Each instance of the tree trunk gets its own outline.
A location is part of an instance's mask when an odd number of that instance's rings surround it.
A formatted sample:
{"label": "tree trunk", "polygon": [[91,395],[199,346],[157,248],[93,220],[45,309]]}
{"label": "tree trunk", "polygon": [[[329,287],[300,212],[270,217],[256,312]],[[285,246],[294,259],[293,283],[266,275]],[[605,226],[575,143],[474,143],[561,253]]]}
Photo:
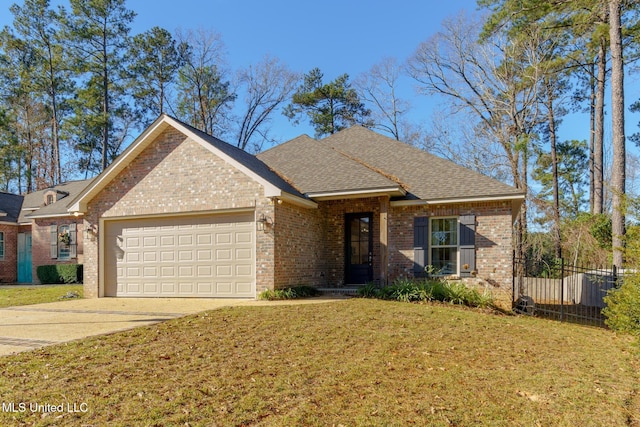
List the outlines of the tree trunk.
{"label": "tree trunk", "polygon": [[621,0],[609,0],[610,24],[610,42],[612,71],[611,80],[612,138],[613,143],[612,190],[612,228],[613,262],[617,268],[623,268],[623,258],[625,231],[625,216],[624,207],[626,168],[625,160],[626,155],[624,121],[624,71],[621,28]]}
{"label": "tree trunk", "polygon": [[103,64],[103,98],[103,140],[101,170],[102,172],[107,168],[108,164],[109,131],[109,120],[110,115],[109,106],[109,79],[107,43],[106,32],[105,30],[103,37],[103,50],[102,54]]}
{"label": "tree trunk", "polygon": [[595,140],[595,102],[596,98],[595,67],[595,62],[593,62],[590,67],[589,71],[590,85],[589,83],[590,91],[590,126],[589,149],[589,212],[593,214],[595,213]]}
{"label": "tree trunk", "polygon": [[604,198],[604,155],[603,144],[604,136],[604,104],[606,80],[606,40],[602,37],[599,44],[598,59],[597,92],[596,97],[595,124],[594,147],[594,205],[593,214],[603,214]]}
{"label": "tree trunk", "polygon": [[552,205],[554,223],[553,230],[554,246],[556,258],[561,258],[560,214],[558,180],[558,164],[556,142],[555,119],[553,105],[553,92],[550,81],[545,81],[547,109],[547,113],[552,169],[553,207]]}

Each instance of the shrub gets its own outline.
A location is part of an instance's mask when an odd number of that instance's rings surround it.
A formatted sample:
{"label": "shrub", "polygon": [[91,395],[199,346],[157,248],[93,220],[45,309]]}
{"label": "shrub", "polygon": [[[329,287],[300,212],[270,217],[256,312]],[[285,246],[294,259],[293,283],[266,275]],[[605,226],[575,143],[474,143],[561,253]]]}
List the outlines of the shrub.
{"label": "shrub", "polygon": [[273,290],[266,290],[262,292],[258,295],[258,299],[265,300],[284,300],[302,298],[311,297],[319,295],[318,289],[311,286],[302,285],[298,286]]}
{"label": "shrub", "polygon": [[366,285],[358,290],[358,295],[367,298],[374,298],[407,302],[439,301],[476,307],[488,307],[493,306],[493,299],[489,293],[480,294],[477,290],[468,288],[462,283],[456,282],[450,283],[437,279],[424,280],[408,279],[399,279],[389,286],[378,288],[373,285]]}
{"label": "shrub", "polygon": [[605,322],[611,329],[632,334],[636,336],[640,336],[640,275],[634,274],[625,276],[621,287],[610,290],[604,299],[606,306],[602,311],[606,318]]}
{"label": "shrub", "polygon": [[83,279],[83,268],[82,264],[58,264],[56,265],[48,265],[38,266],[36,271],[38,278],[42,284],[59,284],[82,283]]}
{"label": "shrub", "polygon": [[375,298],[379,297],[380,289],[378,285],[371,283],[369,283],[357,289],[357,296],[365,298]]}

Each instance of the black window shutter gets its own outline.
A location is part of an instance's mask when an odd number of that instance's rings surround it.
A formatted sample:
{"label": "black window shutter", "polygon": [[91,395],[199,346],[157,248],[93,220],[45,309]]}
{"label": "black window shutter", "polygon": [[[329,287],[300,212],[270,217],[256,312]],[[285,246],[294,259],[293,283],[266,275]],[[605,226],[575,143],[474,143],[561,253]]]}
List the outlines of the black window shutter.
{"label": "black window shutter", "polygon": [[460,228],[460,238],[459,242],[460,256],[460,273],[461,277],[468,277],[472,276],[472,272],[475,271],[475,215],[459,216]]}
{"label": "black window shutter", "polygon": [[415,277],[423,277],[426,275],[425,271],[428,261],[429,226],[429,221],[428,217],[416,217],[414,220],[414,267],[413,269]]}

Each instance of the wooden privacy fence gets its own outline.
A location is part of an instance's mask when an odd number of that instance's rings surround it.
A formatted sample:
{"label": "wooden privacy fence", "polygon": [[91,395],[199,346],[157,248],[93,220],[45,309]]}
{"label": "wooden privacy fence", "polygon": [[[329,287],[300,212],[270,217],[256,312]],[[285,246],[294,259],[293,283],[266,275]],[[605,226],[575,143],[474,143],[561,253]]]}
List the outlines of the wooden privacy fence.
{"label": "wooden privacy fence", "polygon": [[601,312],[605,305],[604,298],[609,291],[617,286],[623,276],[623,271],[617,271],[614,266],[607,268],[598,268],[568,265],[561,258],[553,263],[546,262],[542,260],[529,260],[514,257],[513,268],[513,281],[514,311],[522,313],[559,320],[604,327],[604,318]]}

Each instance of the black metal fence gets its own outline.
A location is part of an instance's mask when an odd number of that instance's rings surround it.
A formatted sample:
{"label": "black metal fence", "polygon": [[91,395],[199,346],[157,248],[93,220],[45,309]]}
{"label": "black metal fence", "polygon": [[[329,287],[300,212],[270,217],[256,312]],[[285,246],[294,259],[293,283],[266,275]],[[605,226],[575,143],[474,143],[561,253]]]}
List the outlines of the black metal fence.
{"label": "black metal fence", "polygon": [[563,321],[605,327],[604,318],[601,312],[605,305],[604,298],[609,290],[617,286],[621,276],[614,266],[607,268],[598,268],[569,265],[562,259],[552,262],[546,262],[542,260],[527,260],[514,257],[513,268],[513,282],[514,310],[521,313]]}

